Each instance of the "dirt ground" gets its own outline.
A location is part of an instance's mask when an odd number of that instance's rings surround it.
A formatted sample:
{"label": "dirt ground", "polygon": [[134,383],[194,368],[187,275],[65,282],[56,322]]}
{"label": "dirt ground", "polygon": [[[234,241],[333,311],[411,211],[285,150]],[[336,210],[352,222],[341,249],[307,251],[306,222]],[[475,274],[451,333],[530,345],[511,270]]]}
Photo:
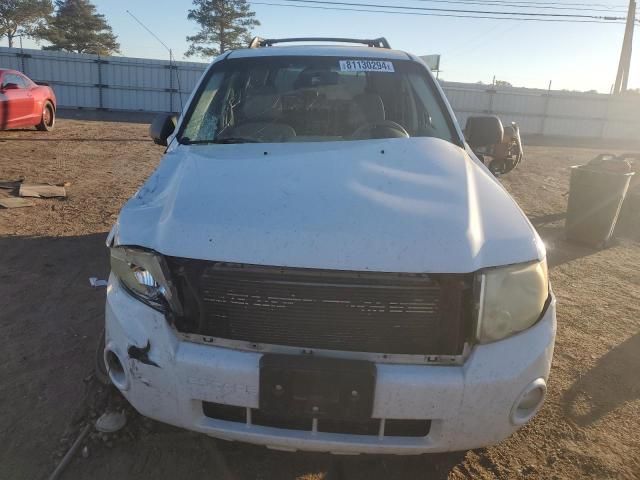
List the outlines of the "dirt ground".
{"label": "dirt ground", "polygon": [[[599,150],[556,147],[529,147],[524,165],[504,178],[504,183],[528,214],[548,245],[552,283],[558,298],[558,336],[547,401],[540,415],[529,425],[498,446],[459,454],[413,457],[334,457],[327,455],[273,452],[263,448],[224,442],[143,420],[130,410],[128,434],[104,439],[95,436],[88,442],[87,459],[79,454],[64,473],[63,479],[162,479],[167,478],[212,479],[404,479],[523,478],[565,479],[586,478],[640,478],[640,243],[632,238],[623,238],[604,251],[568,244],[562,237],[570,165],[587,162]],[[92,399],[115,396],[92,379],[95,346],[102,327],[105,291],[90,288],[88,277],[106,278],[109,264],[104,239],[119,210],[156,165],[163,151],[146,138],[146,125],[62,120],[55,131],[48,134],[32,131],[0,132],[0,180],[24,179],[30,182],[70,182],[67,200],[36,200],[35,207],[0,211],[0,461],[0,479],[45,479],[79,430],[79,425],[100,408]]]}

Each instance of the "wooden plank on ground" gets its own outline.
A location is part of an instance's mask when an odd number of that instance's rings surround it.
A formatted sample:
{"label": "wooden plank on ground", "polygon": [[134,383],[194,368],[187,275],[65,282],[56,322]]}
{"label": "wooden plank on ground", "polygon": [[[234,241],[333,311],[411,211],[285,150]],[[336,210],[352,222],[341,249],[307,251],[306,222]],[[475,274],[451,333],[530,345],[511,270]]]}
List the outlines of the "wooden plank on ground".
{"label": "wooden plank on ground", "polygon": [[9,197],[5,198],[0,198],[0,207],[7,209],[15,208],[28,207],[34,206],[34,203],[32,201],[17,197]]}
{"label": "wooden plank on ground", "polygon": [[40,184],[26,184],[22,183],[19,192],[20,197],[50,198],[59,197],[66,197],[66,191],[64,187],[54,185]]}

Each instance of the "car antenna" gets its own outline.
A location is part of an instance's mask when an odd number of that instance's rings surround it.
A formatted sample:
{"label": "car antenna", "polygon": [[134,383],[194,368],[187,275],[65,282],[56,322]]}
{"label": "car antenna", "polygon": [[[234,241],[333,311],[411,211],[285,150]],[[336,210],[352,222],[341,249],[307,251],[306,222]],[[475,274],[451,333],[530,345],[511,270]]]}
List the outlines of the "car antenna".
{"label": "car antenna", "polygon": [[[169,53],[169,61],[170,75],[174,68],[175,59],[174,58],[172,49],[165,44],[161,39],[140,20],[133,14],[128,10],[125,11],[141,26],[161,44]],[[182,114],[183,107],[182,96],[182,92],[179,71],[176,65],[175,67],[176,77],[178,85],[178,95],[180,106],[180,111]],[[171,104],[171,110],[173,107]]]}

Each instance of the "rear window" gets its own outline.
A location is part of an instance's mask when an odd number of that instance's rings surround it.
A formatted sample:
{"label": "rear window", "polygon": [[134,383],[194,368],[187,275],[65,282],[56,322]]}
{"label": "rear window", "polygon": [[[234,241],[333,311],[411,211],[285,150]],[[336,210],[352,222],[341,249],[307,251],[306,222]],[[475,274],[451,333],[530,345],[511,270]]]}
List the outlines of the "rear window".
{"label": "rear window", "polygon": [[456,136],[452,121],[432,80],[422,66],[414,62],[328,57],[264,57],[222,61],[209,72],[187,113],[179,139],[182,143],[305,142],[341,141],[377,138],[434,137],[456,143]]}

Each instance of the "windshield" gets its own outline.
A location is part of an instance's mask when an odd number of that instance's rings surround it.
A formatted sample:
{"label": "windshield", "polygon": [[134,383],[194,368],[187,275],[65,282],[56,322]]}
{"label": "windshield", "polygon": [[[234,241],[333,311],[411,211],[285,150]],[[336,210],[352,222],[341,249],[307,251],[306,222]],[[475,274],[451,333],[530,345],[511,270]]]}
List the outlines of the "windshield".
{"label": "windshield", "polygon": [[201,87],[188,112],[179,138],[182,143],[227,143],[320,142],[382,138],[435,137],[455,142],[455,135],[451,118],[444,108],[442,100],[426,70],[420,65],[411,61],[358,60],[333,57],[266,57],[226,60],[214,67]]}

